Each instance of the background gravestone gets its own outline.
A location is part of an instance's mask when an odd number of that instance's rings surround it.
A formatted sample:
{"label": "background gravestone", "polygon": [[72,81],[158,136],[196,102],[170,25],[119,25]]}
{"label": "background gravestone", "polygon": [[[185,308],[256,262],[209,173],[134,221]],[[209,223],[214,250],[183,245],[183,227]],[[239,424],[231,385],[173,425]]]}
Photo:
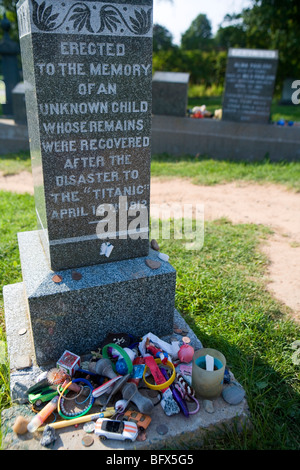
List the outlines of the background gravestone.
{"label": "background gravestone", "polygon": [[289,78],[284,80],[282,88],[282,92],[281,97],[280,104],[287,105],[291,105],[292,103],[292,96],[295,91],[296,90],[292,88],[292,85],[296,79],[293,79]]}
{"label": "background gravestone", "polygon": [[12,91],[12,99],[13,115],[15,123],[23,125],[27,125],[26,103],[25,100],[25,87],[24,83],[21,82],[16,85]]}
{"label": "background gravestone", "polygon": [[[40,365],[54,364],[67,348],[79,356],[97,349],[109,333],[128,333],[139,338],[150,332],[158,336],[164,336],[172,333],[175,304],[176,270],[166,261],[160,260],[158,251],[149,249],[148,228],[134,239],[129,237],[110,240],[114,246],[110,256],[102,255],[102,241],[98,238],[95,228],[96,215],[93,208],[104,202],[118,208],[118,196],[131,187],[129,203],[138,206],[140,199],[148,209],[149,201],[152,74],[152,0],[144,0],[137,5],[135,0],[103,2],[95,1],[20,0],[17,7],[24,75],[28,124],[30,139],[37,214],[40,226],[38,230],[18,234],[23,283],[5,286],[3,290],[8,349],[11,367],[15,366],[16,360],[32,341],[34,353],[33,363]],[[16,327],[23,320],[30,331],[21,347]],[[17,310],[18,322],[14,321]]]}
{"label": "background gravestone", "polygon": [[2,106],[3,114],[9,116],[13,116],[13,101],[12,92],[14,88],[20,80],[20,72],[18,66],[18,57],[20,53],[20,49],[18,44],[11,39],[9,35],[11,25],[7,18],[5,14],[4,15],[0,25],[4,32],[3,38],[0,44],[0,59],[2,62],[2,70],[4,78],[6,93],[6,102]]}
{"label": "background gravestone", "polygon": [[[135,240],[121,235],[125,228],[118,225],[119,196],[127,197],[128,208],[149,207],[150,190],[151,130],[152,36],[152,0],[145,0],[141,2],[116,0],[106,3],[95,1],[76,2],[72,0],[58,1],[22,0],[18,3],[18,18],[24,77],[37,216],[45,250],[49,253],[51,268],[56,269],[88,265],[146,255],[148,251],[148,225],[141,228],[142,236]],[[117,213],[117,239],[106,238],[114,247],[109,258],[100,254],[101,241],[96,234],[96,228],[101,219],[97,214],[97,207],[103,204],[113,204]],[[135,220],[132,215],[128,222]]]}
{"label": "background gravestone", "polygon": [[228,121],[264,123],[268,123],[270,118],[270,110],[274,89],[278,60],[278,52],[270,50],[240,49],[231,48],[228,53],[223,104],[222,119]]}
{"label": "background gravestone", "polygon": [[169,72],[155,72],[153,76],[152,89],[152,93],[153,105],[152,109],[154,115],[163,115],[178,116],[185,117],[187,111],[188,93],[189,73]]}

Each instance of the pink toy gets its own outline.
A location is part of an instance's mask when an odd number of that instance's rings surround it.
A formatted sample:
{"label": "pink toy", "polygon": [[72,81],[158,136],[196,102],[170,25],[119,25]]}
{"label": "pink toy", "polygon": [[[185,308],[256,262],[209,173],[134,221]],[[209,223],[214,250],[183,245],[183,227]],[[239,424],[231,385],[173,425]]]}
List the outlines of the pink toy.
{"label": "pink toy", "polygon": [[178,353],[178,357],[181,362],[183,362],[188,363],[192,361],[194,353],[194,348],[191,346],[187,344],[185,344],[181,346]]}

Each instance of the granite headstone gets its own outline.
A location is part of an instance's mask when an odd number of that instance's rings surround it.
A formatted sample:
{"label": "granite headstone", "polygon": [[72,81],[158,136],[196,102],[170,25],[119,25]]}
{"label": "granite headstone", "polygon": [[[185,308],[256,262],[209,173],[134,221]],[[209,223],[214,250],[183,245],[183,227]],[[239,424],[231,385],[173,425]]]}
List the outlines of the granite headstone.
{"label": "granite headstone", "polygon": [[172,72],[155,72],[153,76],[152,89],[152,98],[153,102],[152,106],[153,114],[160,115],[180,116],[182,117],[186,116],[187,111],[188,91],[189,75],[188,73]]}
{"label": "granite headstone", "polygon": [[[78,2],[71,0],[60,1],[20,0],[18,7],[19,28],[26,96],[37,216],[45,250],[49,252],[50,264],[53,269],[82,266],[146,255],[148,250],[148,224],[139,227],[140,236],[135,238],[127,235],[136,218],[139,207],[149,207],[151,149],[150,145],[151,125],[152,41],[152,0],[119,0],[104,2],[98,0]],[[113,223],[106,225],[106,242],[114,246],[109,258],[101,253],[101,241],[98,230],[103,234],[107,220],[98,208],[108,204],[112,205],[116,212],[116,228],[112,230]],[[119,223],[120,197],[126,198],[125,212],[130,210],[127,228]]]}
{"label": "granite headstone", "polygon": [[273,96],[278,60],[278,52],[271,50],[241,49],[234,48],[228,50],[228,58],[226,71],[222,118],[223,120],[241,122],[268,123],[270,118],[270,109]]}
{"label": "granite headstone", "polygon": [[[138,338],[150,332],[158,336],[172,334],[175,309],[176,271],[168,261],[160,260],[158,252],[149,247],[148,223],[137,228],[139,217],[132,213],[127,226],[116,226],[116,232],[123,236],[113,239],[107,236],[104,243],[95,227],[103,219],[109,227],[115,213],[126,212],[119,199],[128,196],[128,210],[140,212],[149,206],[151,108],[152,86],[152,0],[116,0],[108,2],[61,0],[20,0],[17,6],[25,87],[37,216],[40,225],[37,230],[19,233],[18,238],[23,281],[21,286],[17,284],[3,287],[6,326],[9,332],[8,347],[11,366],[22,352],[16,351],[17,331],[12,306],[18,306],[18,321],[29,326],[27,341],[32,343],[32,363],[40,365],[54,364],[66,349],[80,356],[98,348],[108,334],[126,332]],[[101,218],[96,207],[105,204],[107,216]]]}
{"label": "granite headstone", "polygon": [[293,83],[297,80],[295,79],[288,78],[284,80],[282,88],[282,92],[281,97],[280,104],[287,105],[291,105],[293,104],[292,97],[295,91],[294,87],[293,89]]}

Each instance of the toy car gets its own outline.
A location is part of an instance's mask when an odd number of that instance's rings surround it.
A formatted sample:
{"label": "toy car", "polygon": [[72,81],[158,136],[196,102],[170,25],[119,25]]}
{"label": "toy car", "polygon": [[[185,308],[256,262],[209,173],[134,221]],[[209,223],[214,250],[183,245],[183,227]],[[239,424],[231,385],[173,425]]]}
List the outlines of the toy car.
{"label": "toy car", "polygon": [[38,407],[42,406],[46,402],[50,401],[53,398],[58,394],[57,389],[53,389],[53,387],[47,387],[35,393],[31,393],[28,395],[28,399],[30,403],[34,404]]}
{"label": "toy car", "polygon": [[95,434],[101,437],[99,439],[107,439],[126,440],[135,441],[138,434],[138,428],[135,422],[122,421],[118,420],[114,420],[106,418],[99,418],[95,424]]}
{"label": "toy car", "polygon": [[151,417],[147,415],[141,413],[139,412],[129,410],[125,412],[124,416],[124,420],[125,420],[129,422],[134,422],[137,424],[138,428],[147,429],[151,421]]}

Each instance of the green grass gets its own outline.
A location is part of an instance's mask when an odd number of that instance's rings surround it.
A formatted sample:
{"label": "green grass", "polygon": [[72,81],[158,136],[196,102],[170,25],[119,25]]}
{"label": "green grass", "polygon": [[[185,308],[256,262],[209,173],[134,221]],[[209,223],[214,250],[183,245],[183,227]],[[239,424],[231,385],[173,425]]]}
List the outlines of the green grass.
{"label": "green grass", "polygon": [[[172,238],[168,240],[159,240],[161,250],[170,256],[170,261],[177,271],[176,306],[205,347],[211,347],[222,351],[232,372],[245,389],[252,420],[252,430],[239,433],[235,430],[225,429],[225,434],[217,437],[208,433],[204,443],[204,449],[300,449],[299,367],[293,360],[292,342],[300,338],[300,327],[289,319],[284,308],[278,304],[266,290],[262,280],[267,266],[267,260],[259,250],[259,243],[269,235],[269,230],[262,226],[250,225],[233,225],[225,219],[205,223],[204,247],[199,251],[186,250],[185,241]],[[0,192],[1,229],[0,252],[0,276],[3,285],[22,281],[16,232],[35,229],[34,201],[32,196]],[[9,389],[9,371],[7,363],[3,359],[0,368],[1,391],[0,396],[0,410],[10,406]],[[4,317],[2,312],[0,326],[0,345],[6,345]]]}
{"label": "green grass", "polygon": [[21,271],[17,238],[17,232],[36,229],[36,225],[34,205],[34,200],[32,196],[28,195],[18,195],[7,192],[0,191],[0,231],[1,235],[0,244],[0,277],[1,281],[0,304],[0,411],[10,405],[9,382],[9,368],[7,363],[4,359],[6,351],[6,344],[5,327],[3,307],[3,298],[2,289],[4,285],[22,281]]}
{"label": "green grass", "polygon": [[0,155],[0,171],[5,175],[19,174],[22,171],[31,171],[31,164],[30,155],[29,151],[27,152],[22,152],[14,153],[6,155]]}
{"label": "green grass", "polygon": [[228,365],[237,379],[245,388],[253,427],[251,432],[243,431],[240,435],[234,430],[227,429],[224,438],[208,435],[205,441],[205,448],[234,449],[299,449],[300,441],[300,400],[299,365],[294,364],[292,358],[292,343],[299,337],[300,327],[287,317],[284,310],[266,290],[262,280],[267,266],[267,260],[259,250],[259,243],[268,236],[269,230],[262,226],[250,225],[234,225],[224,219],[206,224],[204,246],[200,252],[186,251],[184,241],[176,240],[160,240],[160,249],[170,256],[170,261],[177,271],[176,306],[205,347],[210,347],[220,350],[225,355]]}
{"label": "green grass", "polygon": [[202,156],[195,157],[187,155],[176,157],[166,154],[152,156],[151,173],[152,177],[161,177],[166,178],[177,177],[189,178],[195,184],[212,185],[241,180],[259,183],[269,183],[280,184],[300,192],[300,162],[270,162],[267,160],[251,163],[243,161],[215,160]]}
{"label": "green grass", "polygon": [[[212,185],[241,180],[259,183],[270,183],[281,184],[296,191],[300,191],[300,162],[270,162],[267,159],[261,162],[253,162],[220,160],[216,160],[203,156],[195,156],[184,155],[177,157],[166,154],[152,155],[151,170],[152,177],[175,178],[188,178],[195,184]],[[10,174],[17,174],[22,171],[31,171],[31,164],[29,152],[0,156],[0,171],[7,175]]]}

